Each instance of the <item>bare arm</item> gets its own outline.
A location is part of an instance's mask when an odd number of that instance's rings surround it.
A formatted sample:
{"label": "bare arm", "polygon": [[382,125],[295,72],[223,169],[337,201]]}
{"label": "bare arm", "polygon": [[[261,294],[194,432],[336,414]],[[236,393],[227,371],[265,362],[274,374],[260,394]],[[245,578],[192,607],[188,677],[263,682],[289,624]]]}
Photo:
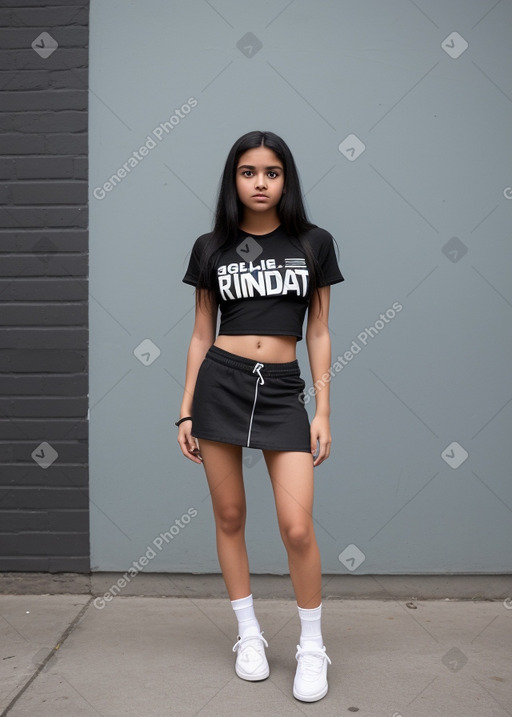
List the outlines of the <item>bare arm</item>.
{"label": "bare arm", "polygon": [[331,438],[330,427],[330,400],[329,391],[330,385],[331,343],[328,325],[328,321],[330,298],[330,286],[326,286],[319,289],[321,297],[321,310],[316,292],[312,298],[308,313],[306,340],[312,376],[315,387],[316,410],[314,418],[311,423],[311,445],[312,453],[316,452],[317,440],[319,441],[319,452],[314,462],[315,467],[328,458],[330,453]]}
{"label": "bare arm", "polygon": [[[180,411],[180,417],[192,416],[192,402],[198,371],[206,353],[215,340],[217,313],[217,305],[214,295],[204,290],[196,290],[195,322],[187,355],[185,386]],[[191,434],[193,421],[185,421],[178,426],[178,442],[184,455],[194,462],[200,464],[201,460],[196,439]],[[199,292],[203,292],[204,300],[199,307]]]}

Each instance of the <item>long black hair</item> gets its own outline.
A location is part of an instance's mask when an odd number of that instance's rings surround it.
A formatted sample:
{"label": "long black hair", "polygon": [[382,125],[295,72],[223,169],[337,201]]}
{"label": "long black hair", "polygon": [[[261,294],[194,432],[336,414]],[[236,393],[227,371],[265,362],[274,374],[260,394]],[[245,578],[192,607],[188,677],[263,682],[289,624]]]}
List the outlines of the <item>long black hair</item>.
{"label": "long black hair", "polygon": [[297,239],[305,255],[309,273],[310,297],[316,289],[320,275],[320,269],[310,243],[304,235],[308,230],[317,227],[308,220],[303,201],[299,177],[293,156],[288,146],[282,138],[269,131],[252,131],[241,136],[233,145],[228,155],[220,182],[213,229],[201,255],[199,267],[199,276],[196,288],[213,290],[214,284],[211,270],[217,255],[239,238],[239,226],[243,218],[244,207],[239,198],[236,187],[236,172],[240,156],[247,151],[264,145],[276,154],[283,165],[284,177],[283,193],[277,206],[278,217],[285,232],[291,237]]}

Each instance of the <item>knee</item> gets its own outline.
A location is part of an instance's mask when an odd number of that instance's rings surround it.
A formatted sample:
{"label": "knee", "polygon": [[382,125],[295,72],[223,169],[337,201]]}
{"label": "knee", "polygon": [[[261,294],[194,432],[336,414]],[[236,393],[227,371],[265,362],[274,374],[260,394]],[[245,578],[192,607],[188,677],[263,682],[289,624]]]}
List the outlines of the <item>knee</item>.
{"label": "knee", "polygon": [[307,551],[313,543],[314,537],[313,525],[309,523],[297,523],[285,527],[283,531],[283,537],[286,548],[297,552]]}
{"label": "knee", "polygon": [[230,505],[224,507],[217,512],[216,521],[218,529],[223,533],[227,535],[233,535],[243,530],[245,525],[245,509],[236,505]]}

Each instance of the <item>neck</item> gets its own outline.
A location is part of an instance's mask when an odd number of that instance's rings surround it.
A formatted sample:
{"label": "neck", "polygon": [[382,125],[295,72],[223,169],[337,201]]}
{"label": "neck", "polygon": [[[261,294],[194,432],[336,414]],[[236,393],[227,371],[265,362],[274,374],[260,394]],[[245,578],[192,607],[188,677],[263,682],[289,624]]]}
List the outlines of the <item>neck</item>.
{"label": "neck", "polygon": [[265,234],[272,232],[280,225],[280,221],[276,211],[270,216],[255,212],[245,211],[243,218],[240,224],[240,229],[246,233]]}

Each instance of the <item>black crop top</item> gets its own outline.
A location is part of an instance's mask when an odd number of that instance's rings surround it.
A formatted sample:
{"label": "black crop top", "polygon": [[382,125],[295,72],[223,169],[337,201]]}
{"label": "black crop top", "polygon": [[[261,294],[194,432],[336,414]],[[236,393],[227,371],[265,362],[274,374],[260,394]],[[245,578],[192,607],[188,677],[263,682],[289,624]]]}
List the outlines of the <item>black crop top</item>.
{"label": "black crop top", "polygon": [[[238,240],[218,254],[213,267],[215,292],[221,315],[219,334],[294,335],[301,341],[304,318],[310,300],[309,275],[305,255],[298,240],[287,235],[280,226],[266,235],[250,235],[240,229]],[[332,234],[316,226],[305,234],[318,261],[321,274],[318,286],[325,286],[344,281],[336,259]],[[187,270],[182,281],[196,287],[198,279],[200,255],[212,233],[207,233],[197,238],[192,249]]]}

